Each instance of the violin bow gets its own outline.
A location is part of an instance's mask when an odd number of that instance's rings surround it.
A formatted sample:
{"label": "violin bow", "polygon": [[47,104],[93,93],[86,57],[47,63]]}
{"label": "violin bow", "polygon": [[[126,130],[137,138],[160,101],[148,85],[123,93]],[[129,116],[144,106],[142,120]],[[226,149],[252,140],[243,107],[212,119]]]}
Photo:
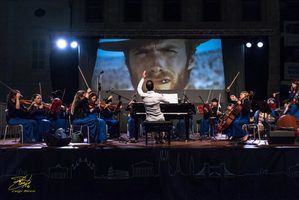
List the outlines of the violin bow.
{"label": "violin bow", "polygon": [[42,89],[41,82],[37,83],[39,84],[39,93],[42,97],[43,96],[42,93]]}
{"label": "violin bow", "polygon": [[[16,90],[12,89],[11,87],[4,83],[5,82],[0,81],[1,84],[11,91],[15,92],[16,93],[17,93]],[[23,97],[22,94],[21,97]]]}
{"label": "violin bow", "polygon": [[221,93],[219,93],[218,104],[217,113],[218,113],[221,107],[220,103],[221,101]]}
{"label": "violin bow", "polygon": [[210,89],[209,92],[206,102],[208,102],[209,101],[212,89]]}
{"label": "violin bow", "polygon": [[63,103],[64,95],[65,97],[66,88],[64,88],[63,93],[61,100]]}
{"label": "violin bow", "polygon": [[82,71],[82,70],[78,64],[79,73],[80,71],[81,76],[83,79],[87,88],[90,88],[84,75]]}
{"label": "violin bow", "polygon": [[229,91],[231,87],[234,83],[238,76],[239,76],[240,72],[238,72],[230,84],[227,88],[227,91]]}
{"label": "violin bow", "polygon": [[202,97],[199,95],[199,97],[203,104],[205,104],[205,103]]}

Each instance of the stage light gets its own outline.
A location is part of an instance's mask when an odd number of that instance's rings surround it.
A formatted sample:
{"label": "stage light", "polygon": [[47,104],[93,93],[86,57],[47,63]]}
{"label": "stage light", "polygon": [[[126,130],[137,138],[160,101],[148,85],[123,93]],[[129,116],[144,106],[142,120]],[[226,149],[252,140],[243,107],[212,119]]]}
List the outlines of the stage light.
{"label": "stage light", "polygon": [[249,42],[247,42],[246,45],[247,48],[251,48],[252,46],[253,45]]}
{"label": "stage light", "polygon": [[257,47],[262,48],[264,44],[262,43],[264,42],[258,42],[257,45]]}
{"label": "stage light", "polygon": [[77,48],[78,46],[78,45],[77,41],[72,41],[70,45],[72,48]]}
{"label": "stage light", "polygon": [[67,44],[66,40],[62,39],[58,39],[56,42],[57,47],[61,49],[62,49],[66,48]]}

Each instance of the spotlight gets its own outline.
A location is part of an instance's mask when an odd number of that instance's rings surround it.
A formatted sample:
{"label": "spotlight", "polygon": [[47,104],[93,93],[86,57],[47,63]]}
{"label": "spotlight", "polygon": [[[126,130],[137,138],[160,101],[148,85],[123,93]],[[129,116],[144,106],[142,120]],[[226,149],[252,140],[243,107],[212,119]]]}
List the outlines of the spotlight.
{"label": "spotlight", "polygon": [[262,48],[264,44],[262,43],[264,42],[258,42],[257,45],[257,47]]}
{"label": "spotlight", "polygon": [[72,48],[77,48],[78,44],[77,41],[72,41],[70,45]]}
{"label": "spotlight", "polygon": [[67,44],[66,40],[62,39],[58,39],[56,42],[57,47],[61,49],[62,49],[66,48]]}
{"label": "spotlight", "polygon": [[249,42],[247,42],[246,45],[247,48],[251,48],[252,46],[253,45]]}

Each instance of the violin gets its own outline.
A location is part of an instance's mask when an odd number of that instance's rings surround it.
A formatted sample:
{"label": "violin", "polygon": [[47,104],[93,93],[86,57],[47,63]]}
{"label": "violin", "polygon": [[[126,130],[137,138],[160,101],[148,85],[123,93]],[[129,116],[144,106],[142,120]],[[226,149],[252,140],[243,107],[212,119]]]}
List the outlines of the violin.
{"label": "violin", "polygon": [[50,109],[52,105],[51,104],[42,102],[43,107],[49,110],[50,110]]}
{"label": "violin", "polygon": [[211,108],[208,102],[206,101],[205,103],[204,101],[200,95],[199,96],[199,97],[202,102],[202,104],[198,105],[197,108],[198,112],[203,115],[204,115],[210,112]]}
{"label": "violin", "polygon": [[111,111],[116,111],[116,110],[121,108],[121,103],[115,104],[111,104],[104,102],[106,101],[101,101],[100,104],[100,109],[109,109]]}
{"label": "violin", "polygon": [[[51,104],[42,102],[43,103],[39,104],[33,103],[32,106],[35,106],[40,107],[42,105],[44,109],[49,110],[50,110],[51,106]],[[30,109],[31,105],[30,105],[28,109]]]}

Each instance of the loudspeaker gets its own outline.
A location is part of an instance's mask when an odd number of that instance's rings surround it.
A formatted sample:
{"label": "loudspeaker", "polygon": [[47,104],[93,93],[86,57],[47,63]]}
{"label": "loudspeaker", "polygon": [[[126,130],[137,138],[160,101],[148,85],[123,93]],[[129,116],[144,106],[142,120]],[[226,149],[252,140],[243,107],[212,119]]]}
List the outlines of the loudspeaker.
{"label": "loudspeaker", "polygon": [[66,146],[71,142],[71,137],[70,137],[67,135],[65,130],[61,128],[55,130],[54,129],[50,131],[50,132],[45,135],[45,141],[48,147],[49,146],[53,146],[57,147]]}
{"label": "loudspeaker", "polygon": [[284,130],[276,130],[274,131],[270,131],[269,134],[269,144],[294,144],[295,142],[295,133],[294,131]]}

